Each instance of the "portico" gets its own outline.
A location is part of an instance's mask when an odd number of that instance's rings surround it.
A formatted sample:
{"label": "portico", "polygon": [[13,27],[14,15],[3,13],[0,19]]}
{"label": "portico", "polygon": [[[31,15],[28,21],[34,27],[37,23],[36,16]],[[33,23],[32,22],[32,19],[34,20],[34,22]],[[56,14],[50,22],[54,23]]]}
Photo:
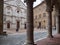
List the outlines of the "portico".
{"label": "portico", "polygon": [[[55,1],[57,0],[45,0],[47,8],[46,6],[46,10],[48,14],[48,36],[47,37],[52,39],[53,38],[54,38],[52,34],[52,16],[53,6],[55,6],[55,9],[57,13],[57,29],[58,33],[60,33],[60,29],[59,26],[60,28],[60,23],[59,18],[60,20],[59,11],[60,4],[59,0]],[[27,5],[27,44],[25,45],[34,45],[34,37],[33,30],[34,32],[33,23],[33,2],[36,0],[32,1],[34,0],[25,0],[25,1]]]}
{"label": "portico", "polygon": [[[59,0],[55,1],[57,0],[45,0],[47,6],[46,10],[48,14],[48,36],[47,37],[51,39],[53,38],[54,39],[53,35],[52,34],[52,16],[53,6],[55,6],[57,17],[57,24],[56,22],[58,34],[60,34],[60,27],[59,29],[60,25],[60,19],[59,21],[60,17],[60,1]],[[27,41],[26,45],[37,45],[35,44],[34,43],[34,33],[33,35],[34,31],[34,27],[33,20],[34,22],[33,18],[34,14],[33,13],[33,5],[34,1],[37,1],[35,0],[25,0],[25,1],[27,5]],[[0,0],[0,34],[4,34],[3,31],[3,0]],[[54,2],[54,3],[53,4],[53,2]]]}

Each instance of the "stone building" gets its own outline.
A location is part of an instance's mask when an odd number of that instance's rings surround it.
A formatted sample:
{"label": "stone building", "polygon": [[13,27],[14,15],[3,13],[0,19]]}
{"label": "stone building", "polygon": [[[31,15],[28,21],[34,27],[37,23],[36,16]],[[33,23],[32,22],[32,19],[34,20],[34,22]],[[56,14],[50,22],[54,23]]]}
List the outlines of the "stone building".
{"label": "stone building", "polygon": [[[48,13],[46,11],[46,5],[44,1],[43,0],[40,4],[35,7],[34,6],[33,12],[34,10],[34,27],[37,28],[43,28],[47,29],[48,25]],[[56,17],[54,12],[56,11],[53,11],[52,15],[53,13],[52,18],[52,27],[55,27],[56,26],[56,22],[54,21],[56,21]],[[54,8],[54,10],[55,10],[55,9]]]}
{"label": "stone building", "polygon": [[[35,16],[33,15],[33,4],[36,0],[25,0],[26,5],[27,4],[27,42],[26,45],[40,45],[41,44],[41,45],[60,45],[60,0],[45,0],[45,3],[46,3],[46,10],[48,15],[48,33],[47,34],[49,34],[47,35],[47,38],[44,39],[39,41],[37,41],[38,43],[36,43],[34,42],[34,33],[33,32],[34,32],[34,28],[33,27],[34,27],[34,23],[33,22],[34,20],[33,20],[33,16]],[[3,0],[0,0],[0,35],[3,35],[3,37],[1,37],[1,40],[3,38],[5,39],[4,36],[7,33],[3,32]],[[54,36],[52,31],[52,12],[55,5],[55,13],[56,13],[56,17],[58,17],[56,18],[56,22],[57,22],[56,27],[58,28],[56,30],[57,30],[57,33]],[[19,11],[18,11],[19,12]],[[58,34],[57,34],[58,33]],[[43,36],[43,35],[42,35]],[[5,40],[6,41],[6,40]],[[3,43],[3,42],[2,42]]]}
{"label": "stone building", "polygon": [[4,14],[3,19],[4,23],[3,21],[4,26],[4,30],[10,30],[8,29],[15,30],[16,30],[17,27],[19,27],[19,29],[25,29],[26,25],[26,14],[27,16],[26,11],[27,13],[26,9],[26,5],[20,0],[5,0],[4,3]]}

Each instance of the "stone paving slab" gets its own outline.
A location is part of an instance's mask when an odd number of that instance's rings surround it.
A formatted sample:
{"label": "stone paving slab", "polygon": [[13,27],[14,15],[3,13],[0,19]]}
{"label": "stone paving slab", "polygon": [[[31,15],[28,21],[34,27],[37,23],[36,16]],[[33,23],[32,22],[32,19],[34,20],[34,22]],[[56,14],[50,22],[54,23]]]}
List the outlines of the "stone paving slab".
{"label": "stone paving slab", "polygon": [[23,33],[27,31],[25,30],[20,30],[17,32],[14,30],[6,30],[7,34],[12,34],[19,33]]}
{"label": "stone paving slab", "polygon": [[[17,33],[16,30],[6,30],[7,34],[15,34],[20,33],[24,33],[28,30],[24,29],[25,30],[19,30]],[[46,32],[46,29],[34,29],[34,31],[39,32]]]}
{"label": "stone paving slab", "polygon": [[[9,35],[0,37],[0,45],[23,45],[24,43],[25,41],[26,43],[26,36],[27,38],[26,33],[19,33],[17,34],[13,33],[16,35]],[[41,31],[35,31],[34,34],[34,40],[40,39],[47,36],[47,33],[45,31],[39,32]]]}
{"label": "stone paving slab", "polygon": [[22,39],[19,37],[8,35],[10,36],[5,37],[7,36],[0,37],[0,45],[22,45],[24,43],[20,40]]}
{"label": "stone paving slab", "polygon": [[[25,41],[26,43],[26,36],[27,38],[26,33],[19,33],[15,34],[14,32],[13,36],[11,33],[9,36],[9,34],[6,36],[1,36],[0,39],[0,45],[23,45],[24,43]],[[36,32],[35,30],[34,35],[35,38],[33,39],[36,40],[40,38],[44,37],[46,33],[47,32],[44,33],[43,31],[43,33],[38,31]],[[40,36],[40,34],[41,34],[41,35]],[[43,35],[44,35],[44,36],[43,36]]]}

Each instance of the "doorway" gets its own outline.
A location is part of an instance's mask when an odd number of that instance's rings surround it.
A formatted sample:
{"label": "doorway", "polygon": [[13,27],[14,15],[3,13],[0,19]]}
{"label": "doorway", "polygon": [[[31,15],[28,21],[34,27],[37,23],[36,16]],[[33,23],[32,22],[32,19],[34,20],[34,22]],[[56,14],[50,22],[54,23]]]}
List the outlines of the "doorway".
{"label": "doorway", "polygon": [[25,24],[24,29],[26,29],[26,23],[25,22],[24,26]]}
{"label": "doorway", "polygon": [[18,20],[17,22],[17,28],[21,27],[20,26],[20,22]]}
{"label": "doorway", "polygon": [[10,23],[7,23],[7,28],[10,28]]}
{"label": "doorway", "polygon": [[38,28],[41,28],[41,22],[39,22]]}
{"label": "doorway", "polygon": [[20,22],[18,20],[17,23],[16,32],[18,32],[20,27]]}

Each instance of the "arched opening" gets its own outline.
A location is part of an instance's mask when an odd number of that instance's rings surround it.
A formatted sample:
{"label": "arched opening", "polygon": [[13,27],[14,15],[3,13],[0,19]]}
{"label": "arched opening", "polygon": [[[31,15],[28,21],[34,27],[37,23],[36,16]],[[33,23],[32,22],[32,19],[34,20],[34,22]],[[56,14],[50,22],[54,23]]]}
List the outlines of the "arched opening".
{"label": "arched opening", "polygon": [[7,23],[7,27],[9,30],[10,26],[10,23]]}
{"label": "arched opening", "polygon": [[21,22],[17,21],[17,27],[20,27],[19,23]]}
{"label": "arched opening", "polygon": [[28,28],[26,26],[26,22],[24,25],[25,25],[24,28],[24,29]]}
{"label": "arched opening", "polygon": [[17,20],[16,31],[19,31],[20,26],[20,22],[18,21]]}
{"label": "arched opening", "polygon": [[39,22],[39,24],[38,28],[41,28],[41,22]]}

